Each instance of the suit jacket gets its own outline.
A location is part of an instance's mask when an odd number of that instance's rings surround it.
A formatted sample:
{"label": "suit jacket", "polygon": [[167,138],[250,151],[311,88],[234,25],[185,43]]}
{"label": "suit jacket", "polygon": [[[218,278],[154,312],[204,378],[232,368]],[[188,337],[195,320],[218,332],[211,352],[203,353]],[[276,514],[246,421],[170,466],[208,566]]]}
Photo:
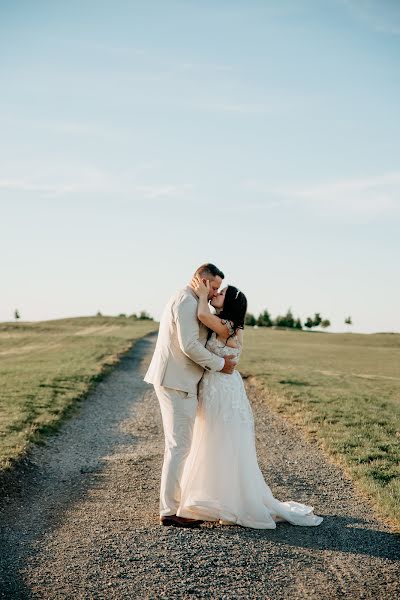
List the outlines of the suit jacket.
{"label": "suit jacket", "polygon": [[205,348],[208,330],[197,318],[198,298],[189,285],[170,298],[162,316],[155,351],[144,380],[155,385],[160,385],[187,392],[197,394],[197,385],[202,376],[205,369],[211,371],[220,371],[224,365],[224,359],[210,352]]}

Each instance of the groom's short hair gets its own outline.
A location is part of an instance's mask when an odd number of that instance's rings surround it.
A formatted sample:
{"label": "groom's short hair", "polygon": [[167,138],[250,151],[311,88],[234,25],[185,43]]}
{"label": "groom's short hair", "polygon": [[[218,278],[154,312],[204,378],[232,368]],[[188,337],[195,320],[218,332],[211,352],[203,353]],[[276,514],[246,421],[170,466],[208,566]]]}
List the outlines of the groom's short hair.
{"label": "groom's short hair", "polygon": [[212,279],[218,276],[222,279],[224,279],[224,273],[213,264],[209,263],[207,263],[202,265],[196,270],[195,275],[197,275],[201,277]]}

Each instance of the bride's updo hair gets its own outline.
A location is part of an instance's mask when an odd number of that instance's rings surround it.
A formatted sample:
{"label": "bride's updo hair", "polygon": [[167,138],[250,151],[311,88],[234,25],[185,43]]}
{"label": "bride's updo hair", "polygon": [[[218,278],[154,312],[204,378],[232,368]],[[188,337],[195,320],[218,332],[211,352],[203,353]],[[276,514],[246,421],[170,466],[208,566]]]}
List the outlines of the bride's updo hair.
{"label": "bride's updo hair", "polygon": [[217,315],[222,319],[230,320],[233,324],[234,333],[232,333],[230,337],[236,333],[237,329],[243,329],[245,317],[247,310],[247,301],[246,297],[239,289],[234,286],[228,285],[226,291],[222,311]]}

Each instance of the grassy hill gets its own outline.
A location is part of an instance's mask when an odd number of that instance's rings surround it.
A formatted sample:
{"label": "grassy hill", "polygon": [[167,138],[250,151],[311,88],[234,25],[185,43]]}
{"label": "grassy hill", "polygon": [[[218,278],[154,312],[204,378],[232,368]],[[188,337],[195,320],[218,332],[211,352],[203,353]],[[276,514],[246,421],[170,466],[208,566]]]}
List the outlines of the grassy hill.
{"label": "grassy hill", "polygon": [[[340,334],[245,328],[245,347],[240,366],[242,374],[250,376],[262,399],[273,409],[298,425],[334,458],[369,495],[383,515],[400,526],[400,334]],[[0,323],[0,470],[8,469],[14,460],[23,455],[31,443],[41,441],[45,435],[57,429],[61,420],[70,413],[94,383],[117,361],[119,356],[130,347],[133,341],[158,328],[158,324],[150,321],[137,321],[121,317],[85,317],[33,323]]]}
{"label": "grassy hill", "polygon": [[133,341],[158,328],[158,324],[151,321],[136,321],[130,318],[116,317],[82,317],[38,322],[0,323],[0,470],[8,469],[16,459],[24,455],[30,444],[41,441],[46,434],[56,429],[61,421],[87,392],[92,384],[130,347]]}
{"label": "grassy hill", "polygon": [[334,457],[372,498],[383,514],[400,523],[400,334],[335,334],[247,328],[245,332],[245,347],[240,366],[241,373],[254,376],[254,382],[269,405],[301,427]]}

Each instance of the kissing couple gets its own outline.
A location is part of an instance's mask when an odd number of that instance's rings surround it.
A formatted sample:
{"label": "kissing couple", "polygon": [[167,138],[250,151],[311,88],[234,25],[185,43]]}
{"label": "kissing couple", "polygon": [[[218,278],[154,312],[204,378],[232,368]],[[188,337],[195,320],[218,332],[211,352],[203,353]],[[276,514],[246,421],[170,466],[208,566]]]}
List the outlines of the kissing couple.
{"label": "kissing couple", "polygon": [[[156,348],[144,380],[153,385],[160,405],[165,441],[165,448],[160,491],[160,525],[182,527],[197,527],[205,521],[262,529],[275,529],[277,522],[285,521],[299,526],[318,526],[324,518],[313,514],[313,507],[294,501],[278,501],[273,495],[262,474],[257,461],[253,414],[240,373],[236,369],[243,347],[243,334],[247,300],[242,291],[231,285],[219,290],[225,275],[215,265],[208,263],[197,268],[190,284],[177,292],[168,302],[161,318]],[[216,310],[211,312],[209,304]]]}

